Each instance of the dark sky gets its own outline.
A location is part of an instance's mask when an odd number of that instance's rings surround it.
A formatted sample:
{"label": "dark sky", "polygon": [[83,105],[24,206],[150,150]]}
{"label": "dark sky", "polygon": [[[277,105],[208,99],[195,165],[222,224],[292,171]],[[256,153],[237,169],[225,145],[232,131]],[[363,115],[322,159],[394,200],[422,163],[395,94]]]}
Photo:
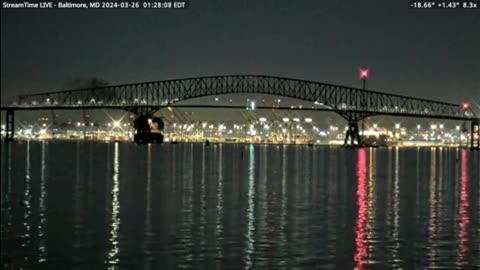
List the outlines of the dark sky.
{"label": "dark sky", "polygon": [[371,1],[346,0],[340,1],[304,1],[270,0],[260,1],[190,0],[188,10],[55,10],[51,11],[33,10],[1,10],[1,90],[2,104],[10,103],[16,94],[61,90],[67,81],[75,78],[95,76],[106,79],[112,84],[147,81],[194,76],[225,74],[264,74],[360,86],[357,71],[360,66],[371,67],[371,79],[367,86],[383,91],[452,102],[468,101],[479,106],[480,96],[480,10],[408,10],[408,0],[390,1],[381,0]]}

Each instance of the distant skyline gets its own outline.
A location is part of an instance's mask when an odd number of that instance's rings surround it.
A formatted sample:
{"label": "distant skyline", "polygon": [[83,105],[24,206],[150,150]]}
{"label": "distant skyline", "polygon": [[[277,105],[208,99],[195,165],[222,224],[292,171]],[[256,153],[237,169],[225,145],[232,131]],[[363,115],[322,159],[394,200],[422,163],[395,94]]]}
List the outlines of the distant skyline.
{"label": "distant skyline", "polygon": [[69,10],[1,10],[1,92],[2,104],[9,104],[16,95],[66,89],[74,79],[96,77],[117,84],[177,78],[229,74],[259,74],[289,77],[361,87],[357,68],[369,67],[371,72],[367,87],[385,92],[456,103],[467,101],[477,108],[480,103],[480,14],[479,10],[413,10],[408,8],[408,1],[285,1],[219,1],[191,0],[187,10],[91,10],[87,11]]}

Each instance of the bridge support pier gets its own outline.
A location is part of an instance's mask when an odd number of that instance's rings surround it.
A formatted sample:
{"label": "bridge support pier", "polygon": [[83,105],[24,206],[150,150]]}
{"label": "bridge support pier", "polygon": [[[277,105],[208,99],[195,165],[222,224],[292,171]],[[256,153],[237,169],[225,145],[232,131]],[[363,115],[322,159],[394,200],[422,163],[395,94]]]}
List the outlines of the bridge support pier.
{"label": "bridge support pier", "polygon": [[157,106],[146,106],[144,107],[125,107],[124,109],[130,112],[135,114],[137,116],[134,121],[134,142],[138,144],[153,143],[163,143],[163,136],[164,122],[158,117],[153,117],[154,113],[158,111],[161,108]]}
{"label": "bridge support pier", "polygon": [[13,141],[14,135],[14,120],[15,122],[14,115],[14,110],[10,109],[8,109],[6,115],[6,134],[5,141]]}
{"label": "bridge support pier", "polygon": [[363,142],[363,138],[360,134],[359,124],[359,121],[362,121],[362,130],[364,124],[363,122],[365,118],[369,116],[368,114],[352,112],[336,112],[338,113],[345,119],[348,121],[348,124],[345,136],[344,145],[345,146],[362,146]]}
{"label": "bridge support pier", "polygon": [[[358,122],[356,121],[349,121],[345,137],[344,145],[360,145],[362,140],[361,139],[359,132]],[[350,144],[349,142],[350,139]]]}
{"label": "bridge support pier", "polygon": [[470,145],[472,150],[479,150],[480,148],[480,121],[476,120],[471,122],[471,128],[470,133],[471,131],[470,138],[471,141]]}

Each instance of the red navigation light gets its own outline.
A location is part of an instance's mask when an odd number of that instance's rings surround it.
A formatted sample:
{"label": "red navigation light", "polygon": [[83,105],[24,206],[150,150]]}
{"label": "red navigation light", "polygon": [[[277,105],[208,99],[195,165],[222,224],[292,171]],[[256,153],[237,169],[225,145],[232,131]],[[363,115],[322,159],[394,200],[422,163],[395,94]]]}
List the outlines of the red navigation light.
{"label": "red navigation light", "polygon": [[463,110],[465,110],[469,109],[469,104],[467,103],[462,103],[461,107],[462,107]]}
{"label": "red navigation light", "polygon": [[369,75],[369,70],[368,68],[364,69],[360,68],[359,71],[360,80],[361,79],[367,79]]}

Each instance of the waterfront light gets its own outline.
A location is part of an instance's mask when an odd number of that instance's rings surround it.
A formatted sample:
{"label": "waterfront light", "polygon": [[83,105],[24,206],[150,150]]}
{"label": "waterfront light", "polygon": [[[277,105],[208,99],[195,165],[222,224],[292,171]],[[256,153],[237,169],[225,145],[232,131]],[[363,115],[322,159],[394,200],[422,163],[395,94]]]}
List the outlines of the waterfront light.
{"label": "waterfront light", "polygon": [[215,101],[218,101],[220,99],[217,97],[215,97]]}
{"label": "waterfront light", "polygon": [[378,125],[377,124],[373,124],[373,128],[376,129],[378,128]]}
{"label": "waterfront light", "polygon": [[440,124],[439,128],[440,126],[440,129],[442,129],[444,128],[444,124]]}
{"label": "waterfront light", "polygon": [[305,118],[305,122],[309,123],[313,121],[312,120],[311,118]]}
{"label": "waterfront light", "polygon": [[417,124],[417,129],[420,130],[421,129],[421,125],[419,124]]}
{"label": "waterfront light", "polygon": [[457,132],[458,131],[460,130],[460,126],[458,124],[456,127]]}
{"label": "waterfront light", "polygon": [[300,122],[300,119],[298,118],[293,118],[292,120],[295,122]]}
{"label": "waterfront light", "polygon": [[432,131],[433,130],[437,129],[437,125],[433,124],[431,126]]}
{"label": "waterfront light", "polygon": [[268,120],[264,117],[262,117],[258,119],[260,120],[258,121],[262,122],[266,122]]}
{"label": "waterfront light", "polygon": [[[114,121],[113,123],[113,127],[120,127],[120,121]],[[151,123],[151,119],[149,119],[149,123]]]}
{"label": "waterfront light", "polygon": [[77,126],[81,126],[81,123],[79,122],[77,122]]}
{"label": "waterfront light", "polygon": [[398,129],[400,128],[400,124],[399,123],[395,123],[395,128]]}
{"label": "waterfront light", "polygon": [[285,117],[281,120],[284,122],[288,122],[291,120],[289,118]]}

